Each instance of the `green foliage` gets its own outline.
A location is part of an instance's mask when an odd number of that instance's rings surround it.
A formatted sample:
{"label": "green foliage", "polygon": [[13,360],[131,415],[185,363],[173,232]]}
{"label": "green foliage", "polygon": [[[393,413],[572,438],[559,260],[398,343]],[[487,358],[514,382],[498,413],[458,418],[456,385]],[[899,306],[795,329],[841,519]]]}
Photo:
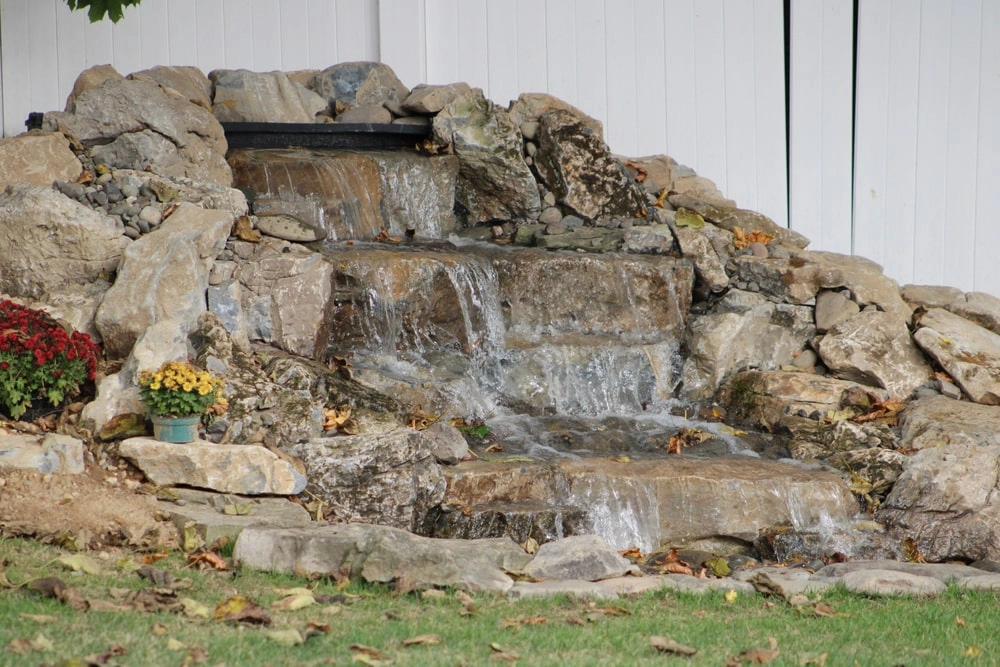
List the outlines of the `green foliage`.
{"label": "green foliage", "polygon": [[0,304],[0,407],[10,418],[19,419],[35,400],[46,401],[54,407],[60,406],[66,399],[77,395],[85,382],[94,379],[99,348],[87,334],[67,331],[43,311],[29,308],[5,299]]}
{"label": "green foliage", "polygon": [[112,22],[116,23],[123,18],[123,7],[140,5],[141,0],[65,0],[71,10],[81,10],[87,8],[90,22],[95,23],[104,19],[106,14]]}

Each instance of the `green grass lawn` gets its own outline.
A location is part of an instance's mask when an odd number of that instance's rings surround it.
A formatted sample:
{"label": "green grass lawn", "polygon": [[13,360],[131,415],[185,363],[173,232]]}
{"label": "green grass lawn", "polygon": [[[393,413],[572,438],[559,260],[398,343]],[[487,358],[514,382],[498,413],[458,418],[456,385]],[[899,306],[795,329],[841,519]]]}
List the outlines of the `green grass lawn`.
{"label": "green grass lawn", "polygon": [[[798,665],[1000,665],[1000,594],[951,589],[937,598],[865,598],[837,590],[823,596],[822,603],[793,607],[782,600],[742,594],[727,602],[723,592],[701,596],[664,591],[616,601],[592,601],[563,597],[518,601],[492,595],[467,596],[452,591],[395,595],[389,589],[352,584],[340,588],[336,581],[242,571],[204,571],[188,566],[179,552],[151,566],[181,581],[156,585],[133,571],[142,555],[117,552],[102,558],[89,553],[97,572],[75,572],[57,559],[70,553],[23,539],[0,538],[0,665],[227,665],[232,666],[358,664],[430,665],[719,665],[740,664],[738,656],[745,651],[743,664]],[[240,594],[263,608],[244,622],[215,620],[215,606]],[[44,577],[56,577],[77,594],[63,594],[64,601],[86,600],[92,607],[84,612],[23,584]],[[310,587],[317,603],[294,610],[280,608],[289,588]],[[690,658],[656,651],[649,641],[657,635],[698,650]],[[147,611],[134,608],[139,602],[176,607],[177,611]],[[251,622],[265,614],[272,620],[268,627]]]}

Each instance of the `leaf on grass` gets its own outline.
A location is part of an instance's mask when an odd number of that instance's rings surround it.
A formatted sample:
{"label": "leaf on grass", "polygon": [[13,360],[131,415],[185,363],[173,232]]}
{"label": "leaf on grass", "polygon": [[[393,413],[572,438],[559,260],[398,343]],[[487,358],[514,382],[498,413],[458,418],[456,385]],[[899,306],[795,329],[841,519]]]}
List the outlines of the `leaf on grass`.
{"label": "leaf on grass", "polygon": [[187,558],[187,563],[202,566],[206,566],[221,571],[227,570],[228,566],[225,560],[217,554],[210,551],[201,552],[190,554]]}
{"label": "leaf on grass", "polygon": [[96,561],[89,557],[81,554],[59,556],[56,560],[59,564],[74,572],[81,572],[92,575],[100,573],[100,566]]}
{"label": "leaf on grass", "polygon": [[591,605],[590,612],[610,616],[624,616],[631,615],[631,611],[623,607],[610,605],[601,607],[596,607],[595,605]]}
{"label": "leaf on grass", "polygon": [[34,639],[19,638],[15,638],[10,641],[7,646],[7,651],[22,655],[32,651],[49,651],[54,649],[54,644],[42,634],[38,634]]}
{"label": "leaf on grass", "polygon": [[749,581],[754,587],[756,591],[766,596],[773,596],[780,597],[787,600],[788,596],[782,586],[773,580],[766,574],[761,572],[752,576]]}
{"label": "leaf on grass", "polygon": [[724,598],[727,603],[731,603],[735,602],[738,597],[738,592],[734,589],[730,589],[724,594]]}
{"label": "leaf on grass", "polygon": [[812,665],[819,667],[825,666],[828,655],[827,651],[815,656],[803,656],[800,660],[799,664],[803,667],[806,667]]}
{"label": "leaf on grass", "polygon": [[420,595],[422,599],[429,600],[439,600],[446,599],[448,596],[446,592],[442,590],[438,589],[429,589],[421,591]]}
{"label": "leaf on grass", "polygon": [[976,646],[969,646],[964,653],[965,656],[974,658],[979,656],[981,653],[981,649]]}
{"label": "leaf on grass", "polygon": [[88,665],[92,665],[96,666],[108,664],[113,658],[123,656],[128,652],[125,647],[119,644],[111,644],[103,654],[92,654],[85,657],[84,662]]}
{"label": "leaf on grass", "polygon": [[89,607],[88,601],[76,590],[69,587],[59,579],[54,577],[48,577],[31,581],[25,585],[28,589],[44,596],[56,599],[77,611],[86,611]]}
{"label": "leaf on grass", "polygon": [[306,639],[300,631],[294,628],[283,628],[285,629],[268,630],[264,631],[265,637],[274,642],[284,646],[296,646],[304,643]]}
{"label": "leaf on grass", "polygon": [[188,648],[186,644],[172,637],[168,638],[166,648],[171,651],[180,651],[185,650]]}
{"label": "leaf on grass", "polygon": [[350,647],[352,662],[368,665],[384,665],[393,663],[391,658],[377,648],[372,647],[360,644],[352,644]]}
{"label": "leaf on grass", "polygon": [[0,588],[5,588],[7,589],[16,588],[17,586],[11,582],[4,571],[0,571]]}
{"label": "leaf on grass", "polygon": [[271,608],[287,611],[294,611],[299,610],[317,603],[313,591],[302,588],[291,591],[284,597],[273,604]]}
{"label": "leaf on grass", "polygon": [[692,229],[703,229],[705,222],[704,218],[700,214],[685,208],[679,208],[675,214],[675,225],[679,227],[689,227]]}
{"label": "leaf on grass", "polygon": [[489,644],[490,649],[494,652],[490,659],[494,660],[512,662],[517,662],[520,658],[518,653],[505,649],[495,642]]}
{"label": "leaf on grass", "polygon": [[681,644],[672,639],[660,636],[650,636],[650,644],[657,652],[664,653],[671,655],[686,656],[693,656],[697,653],[697,649],[687,646]]}
{"label": "leaf on grass", "polygon": [[136,570],[136,574],[156,586],[165,587],[171,587],[177,580],[171,573],[165,570],[161,570],[147,566],[142,566]]}
{"label": "leaf on grass", "polygon": [[503,624],[505,628],[513,628],[528,625],[542,625],[547,624],[548,618],[544,616],[530,616],[532,617],[527,617],[512,619],[505,619]]}
{"label": "leaf on grass", "polygon": [[963,617],[957,616],[955,618],[955,622],[958,627],[962,627],[962,628],[966,627],[966,622]]}
{"label": "leaf on grass", "polygon": [[151,633],[155,636],[159,637],[164,636],[169,633],[169,628],[165,625],[161,623],[155,623],[151,628]]}
{"label": "leaf on grass", "polygon": [[193,521],[188,521],[184,526],[183,531],[182,550],[186,553],[191,553],[204,546],[204,540],[197,530],[197,524]]}
{"label": "leaf on grass", "polygon": [[441,644],[442,639],[438,634],[421,634],[403,640],[402,644],[404,647]]}
{"label": "leaf on grass", "polygon": [[725,663],[726,667],[738,667],[744,663],[754,665],[765,664],[775,659],[780,653],[777,647],[777,640],[773,637],[769,637],[770,649],[757,648],[753,648],[743,651],[736,656],[727,657]]}
{"label": "leaf on grass", "polygon": [[169,552],[165,551],[156,553],[144,555],[141,560],[142,564],[147,565],[151,565],[158,561],[163,559],[169,556]]}
{"label": "leaf on grass", "polygon": [[219,621],[266,625],[270,625],[271,617],[264,608],[241,595],[236,595],[220,603],[215,609],[214,618]]}
{"label": "leaf on grass", "polygon": [[475,611],[475,602],[473,598],[463,591],[456,591],[455,597],[463,606],[463,610],[464,614],[473,614]]}

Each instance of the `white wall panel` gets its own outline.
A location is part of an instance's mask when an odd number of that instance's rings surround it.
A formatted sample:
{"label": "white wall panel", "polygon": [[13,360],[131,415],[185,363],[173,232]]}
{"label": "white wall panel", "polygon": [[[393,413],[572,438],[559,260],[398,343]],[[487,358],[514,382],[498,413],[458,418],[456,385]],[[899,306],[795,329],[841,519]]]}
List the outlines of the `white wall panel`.
{"label": "white wall panel", "polygon": [[849,254],[852,248],[853,74],[853,4],[837,0],[798,0],[791,5],[790,26],[789,119],[789,194],[790,226],[812,240],[811,248]]}
{"label": "white wall panel", "polygon": [[977,197],[975,238],[972,242],[974,250],[974,289],[1000,296],[1000,223],[1000,126],[1000,3],[984,2],[982,6],[979,106],[979,149],[977,157],[976,193]]}

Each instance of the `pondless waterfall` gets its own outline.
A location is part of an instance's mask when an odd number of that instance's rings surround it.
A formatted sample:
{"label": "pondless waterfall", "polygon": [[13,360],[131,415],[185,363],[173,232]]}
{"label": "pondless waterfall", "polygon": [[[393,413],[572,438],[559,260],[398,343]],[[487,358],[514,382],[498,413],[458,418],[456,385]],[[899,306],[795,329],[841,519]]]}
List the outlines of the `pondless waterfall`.
{"label": "pondless waterfall", "polygon": [[[467,424],[485,424],[490,434],[473,442],[474,459],[442,470],[448,483],[443,502],[425,516],[417,528],[428,535],[470,537],[508,535],[520,542],[530,537],[538,541],[593,531],[619,549],[637,546],[648,552],[670,542],[730,549],[750,547],[764,530],[784,525],[793,531],[841,532],[858,510],[857,502],[836,475],[766,458],[787,455],[764,434],[745,434],[716,421],[698,420],[698,406],[679,401],[676,391],[684,358],[683,341],[697,275],[691,261],[670,254],[554,251],[491,242],[476,228],[457,230],[449,200],[440,193],[454,183],[454,164],[445,158],[381,151],[373,153],[293,150],[237,150],[230,158],[237,184],[250,194],[256,210],[292,214],[328,233],[315,247],[332,268],[332,289],[316,346],[317,361],[347,360],[352,377],[435,419],[457,419]],[[766,525],[748,517],[768,516]]]}

